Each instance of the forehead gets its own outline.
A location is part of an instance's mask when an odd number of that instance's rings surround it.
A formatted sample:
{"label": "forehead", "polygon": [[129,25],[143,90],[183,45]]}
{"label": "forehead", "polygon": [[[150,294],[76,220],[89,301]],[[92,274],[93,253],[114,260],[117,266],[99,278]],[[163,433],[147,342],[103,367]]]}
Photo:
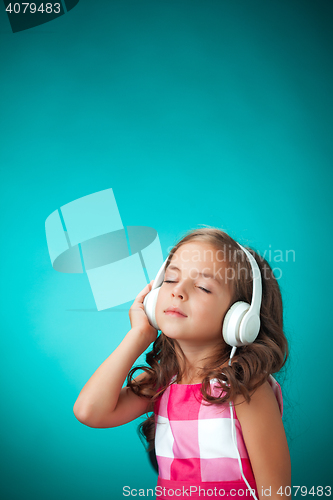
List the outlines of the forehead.
{"label": "forehead", "polygon": [[180,266],[181,265],[185,267],[194,266],[197,268],[215,266],[222,266],[225,261],[223,251],[218,249],[210,244],[203,242],[190,242],[181,246],[174,254],[169,264]]}
{"label": "forehead", "polygon": [[189,242],[181,246],[174,254],[166,270],[167,275],[172,276],[174,272],[176,277],[180,273],[182,277],[194,279],[200,278],[216,284],[225,292],[226,288],[233,294],[235,274],[234,271],[230,266],[226,258],[226,254],[225,250],[217,248],[209,243],[201,242]]}
{"label": "forehead", "polygon": [[203,242],[190,242],[179,247],[173,256],[166,271],[168,276],[180,273],[184,278],[198,279],[196,278],[211,280],[212,283],[217,283],[225,289],[225,285],[231,292],[233,287],[234,274],[226,259],[226,253],[223,249],[219,249],[210,244]]}

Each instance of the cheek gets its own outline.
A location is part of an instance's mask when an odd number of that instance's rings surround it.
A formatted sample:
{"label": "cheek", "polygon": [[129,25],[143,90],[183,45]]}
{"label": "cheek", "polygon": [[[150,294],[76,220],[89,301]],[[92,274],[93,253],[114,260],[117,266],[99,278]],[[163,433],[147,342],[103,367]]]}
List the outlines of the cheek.
{"label": "cheek", "polygon": [[195,320],[199,320],[207,324],[207,326],[215,323],[217,314],[216,307],[212,305],[209,301],[204,301],[206,300],[202,299],[198,301],[197,301],[193,308],[192,309],[192,313]]}
{"label": "cheek", "polygon": [[206,300],[202,299],[202,300],[198,302],[195,309],[195,313],[197,317],[204,318],[208,325],[217,325],[222,324],[224,314],[224,310],[221,306],[220,302],[216,301]]}
{"label": "cheek", "polygon": [[159,291],[157,300],[156,304],[156,308],[161,307],[165,300],[165,288],[161,287]]}
{"label": "cheek", "polygon": [[164,292],[163,288],[161,288],[158,294],[157,303],[156,301],[155,316],[158,323],[158,319],[161,315],[163,311],[164,297]]}

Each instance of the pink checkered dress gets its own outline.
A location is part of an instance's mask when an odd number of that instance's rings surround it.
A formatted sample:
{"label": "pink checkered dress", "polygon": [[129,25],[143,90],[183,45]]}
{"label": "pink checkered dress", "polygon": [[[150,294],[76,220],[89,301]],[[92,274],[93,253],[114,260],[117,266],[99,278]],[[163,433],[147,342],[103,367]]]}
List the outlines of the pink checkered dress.
{"label": "pink checkered dress", "polygon": [[[224,488],[227,492],[232,488],[247,490],[247,487],[241,475],[237,454],[232,438],[230,408],[228,402],[221,406],[215,405],[206,405],[202,398],[200,390],[201,384],[184,385],[175,383],[175,376],[169,386],[156,403],[154,408],[156,425],[155,442],[156,455],[159,469],[158,486],[162,495],[157,494],[157,498],[161,499],[174,497],[187,498],[222,498],[218,493],[219,489]],[[244,474],[251,487],[256,490],[255,480],[243,438],[242,431],[234,409],[233,408],[236,430],[237,444],[242,464]],[[274,378],[270,375],[269,382],[277,398],[282,416],[283,405],[281,388]],[[212,394],[218,396],[220,391],[215,384],[215,379],[211,381]],[[253,498],[244,492],[242,496]],[[210,495],[214,488],[216,495]],[[199,486],[202,490],[199,496]],[[168,490],[172,490],[169,495],[167,495]],[[235,500],[238,495],[232,495]],[[212,490],[208,494],[207,489]]]}

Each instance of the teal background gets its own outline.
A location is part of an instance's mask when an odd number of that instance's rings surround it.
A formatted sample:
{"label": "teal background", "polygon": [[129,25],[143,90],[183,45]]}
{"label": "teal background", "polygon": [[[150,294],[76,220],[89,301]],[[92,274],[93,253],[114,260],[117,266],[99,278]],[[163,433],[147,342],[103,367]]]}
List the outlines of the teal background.
{"label": "teal background", "polygon": [[186,230],[204,224],[222,227],[235,238],[261,252],[295,250],[295,260],[270,263],[282,271],[280,283],[284,301],[285,330],[290,342],[290,361],[284,375],[285,423],[291,453],[294,485],[331,485],[329,444],[331,440],[331,352],[332,348],[331,293],[332,271],[330,252],[332,245],[332,1],[270,0],[81,1],[71,12],[42,26],[13,34],[3,8],[0,15],[1,101],[0,107],[1,211],[1,443],[1,488],[4,499],[121,499],[123,486],[154,489],[157,479],[135,430],[140,420],[115,429],[91,429],[80,424],[71,410],[81,388],[106,357],[114,350],[129,329],[128,304],[97,313],[86,275],[58,274],[51,265],[43,226],[48,215],[65,203],[109,187],[113,188],[124,225],[145,225],[157,229],[165,257],[169,248]]}

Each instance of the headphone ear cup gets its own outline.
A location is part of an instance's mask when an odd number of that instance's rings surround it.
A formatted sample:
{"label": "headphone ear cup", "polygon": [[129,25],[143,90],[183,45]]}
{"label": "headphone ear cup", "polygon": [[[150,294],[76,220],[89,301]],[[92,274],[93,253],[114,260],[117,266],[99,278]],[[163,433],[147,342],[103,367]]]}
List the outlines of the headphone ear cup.
{"label": "headphone ear cup", "polygon": [[239,332],[240,324],[244,316],[251,306],[247,303],[242,301],[238,301],[231,306],[227,312],[224,319],[223,323],[222,332],[224,340],[227,344],[231,346],[238,347],[244,345],[240,339]]}
{"label": "headphone ear cup", "polygon": [[255,313],[251,313],[246,315],[240,327],[240,331],[239,336],[242,344],[247,345],[253,343],[257,337],[260,329],[260,317]]}
{"label": "headphone ear cup", "polygon": [[143,306],[144,304],[144,310],[148,318],[149,322],[155,329],[159,330],[159,328],[157,324],[155,314],[156,304],[160,287],[153,289],[148,293],[144,299]]}

